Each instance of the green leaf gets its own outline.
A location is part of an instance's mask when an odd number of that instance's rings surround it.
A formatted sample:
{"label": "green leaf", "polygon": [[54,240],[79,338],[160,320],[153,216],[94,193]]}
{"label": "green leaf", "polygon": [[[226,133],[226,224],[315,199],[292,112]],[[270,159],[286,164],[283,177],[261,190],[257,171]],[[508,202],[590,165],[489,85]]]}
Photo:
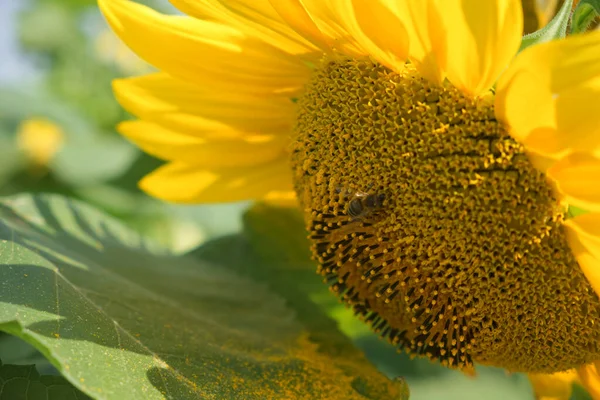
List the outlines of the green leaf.
{"label": "green leaf", "polygon": [[247,237],[264,262],[286,268],[295,267],[303,269],[310,268],[314,273],[315,265],[311,260],[310,247],[302,215],[299,210],[293,208],[272,206],[265,204],[257,204],[244,215],[244,230]]}
{"label": "green leaf", "polygon": [[6,364],[31,365],[35,364],[38,371],[42,374],[49,374],[56,375],[57,373],[56,369],[33,347],[31,345],[16,337],[0,331],[0,354],[2,358],[2,362]]}
{"label": "green leaf", "polygon": [[3,365],[0,359],[0,399],[5,400],[81,400],[90,399],[89,397],[74,387],[62,377],[49,375],[40,375],[34,365]]}
{"label": "green leaf", "polygon": [[[360,327],[363,334],[370,333],[368,326],[353,316],[352,312],[339,302],[338,298],[328,290],[327,285],[323,283],[323,278],[316,273],[316,263],[311,260],[310,247],[302,215],[297,209],[286,207],[277,207],[264,204],[257,204],[244,215],[244,235],[222,240],[234,240],[238,242],[238,253],[235,258],[251,260],[243,266],[241,272],[269,284],[271,289],[287,300],[292,308],[297,312],[298,318],[312,332],[314,338],[323,343],[323,347],[335,347],[344,346],[346,354],[357,353],[350,337],[341,338],[342,334],[338,325],[340,320],[353,324],[353,328]],[[234,269],[240,263],[235,260],[228,260]],[[337,319],[331,319],[335,315]],[[348,335],[348,331],[342,333]]]}
{"label": "green leaf", "polygon": [[506,371],[484,367],[477,367],[477,377],[469,377],[456,371],[437,375],[433,378],[407,381],[411,388],[411,400],[428,400],[432,399],[455,400],[503,400],[507,399],[514,400],[533,400],[535,397],[528,378],[523,374],[514,374],[508,375]]}
{"label": "green leaf", "polygon": [[24,195],[0,201],[0,329],[23,339],[41,351],[72,384],[96,399],[196,399],[201,398],[234,399],[299,398],[398,399],[400,386],[389,381],[355,353],[345,354],[346,346],[324,348],[312,336],[318,332],[302,327],[282,299],[264,286],[219,265],[178,256],[141,238],[112,219],[86,205],[56,196],[34,196]]}
{"label": "green leaf", "polygon": [[[309,257],[307,240],[301,216],[297,211],[288,208],[270,207],[259,203],[244,216],[244,235],[233,235],[208,242],[194,252],[195,256],[205,261],[217,262],[245,276],[268,283],[271,290],[287,300],[288,305],[295,310],[298,320],[307,328],[310,341],[318,347],[319,352],[336,363],[342,361],[366,378],[357,376],[352,386],[367,398],[390,398],[396,400],[404,400],[408,389],[404,381],[396,379],[395,395],[387,394],[389,381],[381,380],[373,367],[365,357],[354,345],[351,340],[340,331],[337,324],[313,298],[328,291],[315,271],[315,267]],[[337,299],[332,295],[328,295],[326,305],[338,305]],[[332,395],[326,398],[336,398]]]}
{"label": "green leaf", "polygon": [[572,391],[571,396],[568,400],[594,400],[593,398],[581,385],[574,383],[572,386]]}
{"label": "green leaf", "polygon": [[296,311],[297,317],[311,332],[312,337],[322,343],[322,348],[343,348],[346,355],[359,354],[350,338],[341,333],[337,320],[332,319],[331,315],[347,317],[357,326],[364,328],[363,333],[369,332],[368,327],[353,316],[352,312],[339,303],[337,297],[329,292],[321,277],[316,272],[316,264],[311,260],[308,241],[302,217],[298,210],[285,207],[275,207],[257,203],[244,216],[243,234],[225,237],[207,243],[194,253],[202,259],[220,263],[249,277],[268,283],[271,290],[287,300],[289,305]]}
{"label": "green leaf", "polygon": [[530,46],[566,37],[567,29],[569,24],[573,2],[573,0],[565,0],[557,14],[546,26],[539,30],[530,34],[523,36],[519,52]]}
{"label": "green leaf", "polygon": [[28,50],[48,50],[57,48],[70,40],[73,36],[73,32],[77,30],[77,21],[70,10],[59,4],[44,2],[38,4],[37,7],[27,9],[20,14],[20,21],[18,32],[21,45]]}
{"label": "green leaf", "polygon": [[574,34],[582,33],[586,32],[591,25],[598,16],[600,16],[600,0],[581,0],[578,4],[573,14],[571,25],[571,33]]}
{"label": "green leaf", "polygon": [[18,148],[14,135],[10,135],[0,130],[0,187],[4,186],[9,179],[26,165],[25,159]]}

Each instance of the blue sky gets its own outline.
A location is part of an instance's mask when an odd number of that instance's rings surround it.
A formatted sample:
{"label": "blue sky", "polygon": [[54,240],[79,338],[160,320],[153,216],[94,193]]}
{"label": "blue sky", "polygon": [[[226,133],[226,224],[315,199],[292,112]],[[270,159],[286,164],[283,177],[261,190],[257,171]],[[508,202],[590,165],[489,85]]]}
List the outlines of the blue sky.
{"label": "blue sky", "polygon": [[[20,83],[31,81],[36,75],[35,67],[19,51],[19,46],[17,36],[18,12],[29,4],[30,0],[0,0],[0,84],[6,84],[18,81]],[[155,5],[159,10],[169,13],[177,13],[173,6],[169,5],[168,0],[137,0],[143,3],[150,3]]]}
{"label": "blue sky", "polygon": [[33,77],[35,72],[31,64],[27,62],[25,58],[20,55],[18,49],[18,44],[16,36],[17,21],[17,13],[19,9],[27,4],[27,1],[21,0],[0,0],[0,82],[5,83],[15,82],[17,80],[29,79]]}

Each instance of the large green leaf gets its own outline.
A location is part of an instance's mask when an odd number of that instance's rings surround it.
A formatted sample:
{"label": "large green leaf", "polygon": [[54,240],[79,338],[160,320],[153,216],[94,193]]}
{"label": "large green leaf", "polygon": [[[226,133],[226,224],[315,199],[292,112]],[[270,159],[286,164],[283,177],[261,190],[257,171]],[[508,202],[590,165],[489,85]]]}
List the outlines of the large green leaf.
{"label": "large green leaf", "polygon": [[[370,368],[370,363],[349,338],[341,332],[336,321],[328,315],[327,309],[340,306],[336,298],[328,293],[321,279],[315,272],[315,266],[310,260],[307,241],[303,226],[301,215],[289,208],[271,207],[259,203],[244,216],[244,234],[233,235],[210,241],[194,252],[195,256],[205,261],[217,262],[245,276],[268,283],[271,290],[287,300],[288,304],[296,311],[297,318],[307,328],[311,342],[317,345],[321,353],[332,359],[343,359],[350,365],[356,365],[358,369]],[[358,379],[355,387],[365,396],[373,398],[372,391],[376,389],[368,380]],[[395,376],[400,392],[390,399],[403,400],[408,399],[408,388],[401,376]]]}
{"label": "large green leaf", "polygon": [[90,398],[65,381],[63,377],[48,375],[41,376],[33,365],[3,365],[0,359],[0,399],[6,400],[84,400]]}
{"label": "large green leaf", "polygon": [[0,201],[0,329],[26,340],[43,353],[72,384],[93,397],[105,399],[260,399],[293,398],[397,399],[399,387],[380,374],[354,351],[346,355],[347,346],[324,348],[313,336],[319,333],[314,327],[304,328],[279,296],[273,294],[265,286],[212,263],[172,255],[166,250],[149,243],[110,218],[85,205],[54,196],[35,197],[25,195]]}

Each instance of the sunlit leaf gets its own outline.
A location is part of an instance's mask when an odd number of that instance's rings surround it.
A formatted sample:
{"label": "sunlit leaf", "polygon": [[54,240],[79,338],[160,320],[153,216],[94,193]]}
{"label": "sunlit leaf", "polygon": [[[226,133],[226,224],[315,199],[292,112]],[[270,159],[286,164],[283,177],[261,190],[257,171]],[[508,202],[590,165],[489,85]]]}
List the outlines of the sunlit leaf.
{"label": "sunlit leaf", "polygon": [[[168,250],[147,242],[112,219],[85,205],[60,197],[24,195],[3,200],[0,206],[0,329],[26,340],[43,353],[72,384],[93,397],[105,399],[269,399],[273,398],[298,399],[336,398],[351,399],[396,399],[401,387],[386,379],[356,353],[345,354],[348,345],[323,349],[320,342],[296,320],[282,298],[270,292],[266,287],[223,267],[189,258],[173,256]],[[236,249],[222,248],[226,252]]]}

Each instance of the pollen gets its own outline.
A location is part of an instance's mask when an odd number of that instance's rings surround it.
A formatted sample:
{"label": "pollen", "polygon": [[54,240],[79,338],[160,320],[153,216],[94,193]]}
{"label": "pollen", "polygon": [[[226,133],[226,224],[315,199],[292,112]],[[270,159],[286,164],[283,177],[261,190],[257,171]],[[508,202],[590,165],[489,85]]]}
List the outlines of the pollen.
{"label": "pollen", "polygon": [[298,102],[298,113],[293,137],[292,158],[295,189],[303,207],[318,271],[334,292],[383,337],[414,356],[424,356],[451,367],[469,369],[474,362],[524,372],[554,372],[573,368],[600,358],[600,301],[581,271],[567,243],[563,226],[566,210],[543,173],[534,168],[521,145],[510,137],[506,127],[494,118],[493,93],[473,100],[449,84],[440,86],[428,83],[408,64],[403,72],[394,72],[372,61],[328,58],[315,71]]}

